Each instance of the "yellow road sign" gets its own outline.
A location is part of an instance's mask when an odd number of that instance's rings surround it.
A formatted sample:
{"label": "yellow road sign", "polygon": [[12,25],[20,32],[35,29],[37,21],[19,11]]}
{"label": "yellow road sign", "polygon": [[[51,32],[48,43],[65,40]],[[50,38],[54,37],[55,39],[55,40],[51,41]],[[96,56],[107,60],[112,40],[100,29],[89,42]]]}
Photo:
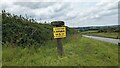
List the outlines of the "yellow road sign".
{"label": "yellow road sign", "polygon": [[62,38],[66,37],[66,27],[54,27],[53,30],[54,38]]}

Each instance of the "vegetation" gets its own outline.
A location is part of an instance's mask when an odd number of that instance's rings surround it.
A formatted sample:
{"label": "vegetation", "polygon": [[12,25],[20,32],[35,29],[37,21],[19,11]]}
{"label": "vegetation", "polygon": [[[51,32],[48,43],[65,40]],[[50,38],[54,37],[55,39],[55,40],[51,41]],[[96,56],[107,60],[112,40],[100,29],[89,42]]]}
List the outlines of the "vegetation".
{"label": "vegetation", "polygon": [[55,39],[53,39],[52,30],[53,25],[47,24],[45,21],[45,24],[36,22],[34,19],[30,19],[20,16],[22,15],[18,16],[13,14],[7,13],[4,9],[2,12],[2,19],[3,17],[2,24],[2,44],[3,48],[2,55],[2,62],[3,66],[79,66],[117,66],[118,64],[118,46],[115,44],[104,42],[92,39],[82,37],[81,35],[77,33],[77,30],[73,30],[73,29],[66,26],[67,28],[67,37],[63,39],[62,39],[64,50],[64,55],[62,56],[58,56],[56,45],[57,44]]}
{"label": "vegetation", "polygon": [[107,27],[101,28],[94,30],[90,29],[90,30],[81,31],[82,34],[93,36],[98,36],[102,37],[111,38],[117,39],[120,38],[119,35],[119,30],[118,29],[120,28],[116,27],[114,27],[110,26],[112,27]]}
{"label": "vegetation", "polygon": [[[4,44],[9,44],[13,46],[20,46],[24,47],[33,45],[34,43],[34,47],[37,47],[41,45],[45,44],[46,41],[53,40],[52,29],[53,26],[49,24],[47,24],[37,23],[34,19],[30,19],[22,17],[21,15],[19,16],[13,14],[13,15],[9,13],[7,13],[4,9],[2,12],[2,19],[3,17],[2,24],[2,39],[3,37],[2,42]],[[70,34],[72,31],[73,30],[67,27],[68,33],[66,34]]]}
{"label": "vegetation", "polygon": [[92,31],[103,32],[115,32],[119,33],[120,31],[120,25],[114,25],[110,26],[97,26],[85,27],[78,27],[74,29],[78,29],[82,32],[86,31],[84,32],[88,31]]}
{"label": "vegetation", "polygon": [[13,48],[9,46],[10,47],[3,47],[3,66],[35,66],[117,66],[118,64],[118,46],[115,44],[113,44],[96,40],[82,37],[78,34],[79,35],[75,35],[68,38],[70,40],[64,39],[63,38],[64,52],[64,56],[60,57],[58,56],[56,48],[56,41],[50,41],[45,44],[46,45],[39,48],[35,49],[31,47],[32,48],[25,48],[17,47]]}
{"label": "vegetation", "polygon": [[119,25],[117,26],[107,26],[99,29],[98,32],[106,32],[104,33],[109,32],[119,32],[120,25],[119,27]]}

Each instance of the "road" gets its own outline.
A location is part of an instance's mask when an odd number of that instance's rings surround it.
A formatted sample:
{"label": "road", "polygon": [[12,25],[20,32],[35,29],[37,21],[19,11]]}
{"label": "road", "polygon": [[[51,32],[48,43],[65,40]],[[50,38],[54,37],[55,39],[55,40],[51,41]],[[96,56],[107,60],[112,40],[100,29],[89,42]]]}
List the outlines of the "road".
{"label": "road", "polygon": [[120,40],[118,39],[107,38],[101,37],[93,36],[81,35],[84,37],[91,38],[103,41],[112,43],[116,44],[120,43]]}

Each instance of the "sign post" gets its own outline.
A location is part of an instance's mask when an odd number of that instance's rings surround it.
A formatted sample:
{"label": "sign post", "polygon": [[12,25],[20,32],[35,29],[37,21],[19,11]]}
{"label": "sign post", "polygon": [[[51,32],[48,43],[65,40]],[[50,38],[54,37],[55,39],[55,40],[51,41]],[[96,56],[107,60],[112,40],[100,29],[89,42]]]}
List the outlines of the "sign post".
{"label": "sign post", "polygon": [[66,27],[53,27],[53,30],[54,38],[62,38],[66,37]]}
{"label": "sign post", "polygon": [[62,21],[54,21],[50,23],[54,26],[53,29],[53,35],[54,37],[57,41],[57,49],[60,56],[61,54],[61,57],[64,53],[63,46],[61,40],[61,39],[66,37],[66,27],[64,26],[64,22]]}

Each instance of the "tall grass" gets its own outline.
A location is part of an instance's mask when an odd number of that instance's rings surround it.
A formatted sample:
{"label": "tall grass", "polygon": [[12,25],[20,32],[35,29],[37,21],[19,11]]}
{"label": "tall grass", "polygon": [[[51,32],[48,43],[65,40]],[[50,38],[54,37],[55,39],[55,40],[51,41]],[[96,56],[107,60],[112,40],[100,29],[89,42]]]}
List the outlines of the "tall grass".
{"label": "tall grass", "polygon": [[39,47],[40,48],[36,48],[30,47],[32,48],[27,48],[15,47],[15,48],[8,46],[10,47],[3,47],[3,65],[6,66],[117,66],[118,64],[118,46],[115,44],[113,44],[96,40],[82,37],[78,34],[73,36],[72,36],[66,39],[63,39],[64,55],[62,57],[58,56],[56,45],[56,40],[46,42],[45,46]]}

